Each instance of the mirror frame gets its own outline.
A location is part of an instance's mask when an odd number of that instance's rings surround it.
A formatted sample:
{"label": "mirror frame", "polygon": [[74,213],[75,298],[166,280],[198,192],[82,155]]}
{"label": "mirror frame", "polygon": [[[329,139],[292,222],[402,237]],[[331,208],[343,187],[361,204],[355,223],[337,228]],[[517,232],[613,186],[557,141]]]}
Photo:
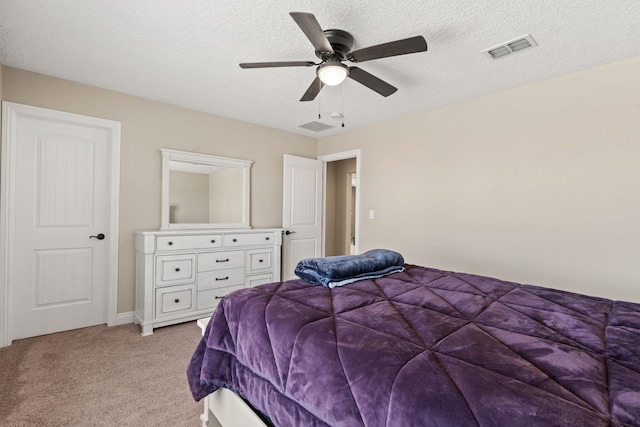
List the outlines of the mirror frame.
{"label": "mirror frame", "polygon": [[[162,186],[161,229],[191,229],[214,228],[251,228],[250,223],[250,171],[253,161],[221,157],[204,154],[167,149],[161,149],[162,163]],[[199,165],[208,165],[242,169],[243,173],[243,198],[242,221],[238,223],[169,223],[170,200],[169,196],[170,180],[170,171],[173,163],[189,163]]]}

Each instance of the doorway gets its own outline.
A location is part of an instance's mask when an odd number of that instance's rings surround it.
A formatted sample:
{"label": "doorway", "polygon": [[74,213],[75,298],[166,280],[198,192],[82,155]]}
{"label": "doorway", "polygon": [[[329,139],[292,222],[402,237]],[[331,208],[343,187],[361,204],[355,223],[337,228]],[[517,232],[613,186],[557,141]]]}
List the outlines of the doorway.
{"label": "doorway", "polygon": [[357,189],[356,158],[338,160],[327,163],[326,177],[325,227],[324,232],[325,256],[351,255],[355,253],[355,202],[357,195]]}
{"label": "doorway", "polygon": [[323,244],[324,256],[359,254],[359,232],[360,190],[359,186],[360,178],[360,149],[318,157],[324,164],[324,187]]}

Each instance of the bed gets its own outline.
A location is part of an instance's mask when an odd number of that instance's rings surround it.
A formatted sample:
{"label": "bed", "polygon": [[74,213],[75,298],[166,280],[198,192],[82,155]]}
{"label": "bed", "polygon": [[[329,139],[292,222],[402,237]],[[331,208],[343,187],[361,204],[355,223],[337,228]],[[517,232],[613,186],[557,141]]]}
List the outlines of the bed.
{"label": "bed", "polygon": [[361,280],[331,289],[298,280],[263,285],[234,292],[226,296],[214,312],[186,372],[194,399],[199,400],[231,391],[250,404],[266,425],[292,426],[640,426],[640,304],[615,301],[480,276],[405,264],[403,271],[377,278]]}

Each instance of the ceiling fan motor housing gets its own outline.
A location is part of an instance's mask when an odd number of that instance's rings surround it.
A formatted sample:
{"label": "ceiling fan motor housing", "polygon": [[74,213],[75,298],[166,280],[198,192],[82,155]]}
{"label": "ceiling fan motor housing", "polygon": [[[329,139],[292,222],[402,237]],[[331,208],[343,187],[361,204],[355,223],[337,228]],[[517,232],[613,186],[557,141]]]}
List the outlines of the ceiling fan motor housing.
{"label": "ceiling fan motor housing", "polygon": [[[335,29],[329,29],[323,31],[334,51],[333,57],[339,60],[347,60],[347,53],[350,52],[353,45],[354,39],[352,35],[346,31]],[[325,52],[321,52],[316,50],[315,53],[317,57],[324,61],[331,57],[333,55],[329,55]]]}

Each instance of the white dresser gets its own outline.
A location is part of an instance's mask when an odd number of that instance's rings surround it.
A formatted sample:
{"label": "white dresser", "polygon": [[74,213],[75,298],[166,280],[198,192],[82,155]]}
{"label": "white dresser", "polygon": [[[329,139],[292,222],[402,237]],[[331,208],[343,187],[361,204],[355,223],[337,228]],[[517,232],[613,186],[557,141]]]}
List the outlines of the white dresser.
{"label": "white dresser", "polygon": [[135,231],[136,274],[135,321],[142,326],[142,335],[152,334],[154,328],[202,318],[210,315],[222,297],[235,290],[280,280],[282,229],[202,229],[192,230]]}

